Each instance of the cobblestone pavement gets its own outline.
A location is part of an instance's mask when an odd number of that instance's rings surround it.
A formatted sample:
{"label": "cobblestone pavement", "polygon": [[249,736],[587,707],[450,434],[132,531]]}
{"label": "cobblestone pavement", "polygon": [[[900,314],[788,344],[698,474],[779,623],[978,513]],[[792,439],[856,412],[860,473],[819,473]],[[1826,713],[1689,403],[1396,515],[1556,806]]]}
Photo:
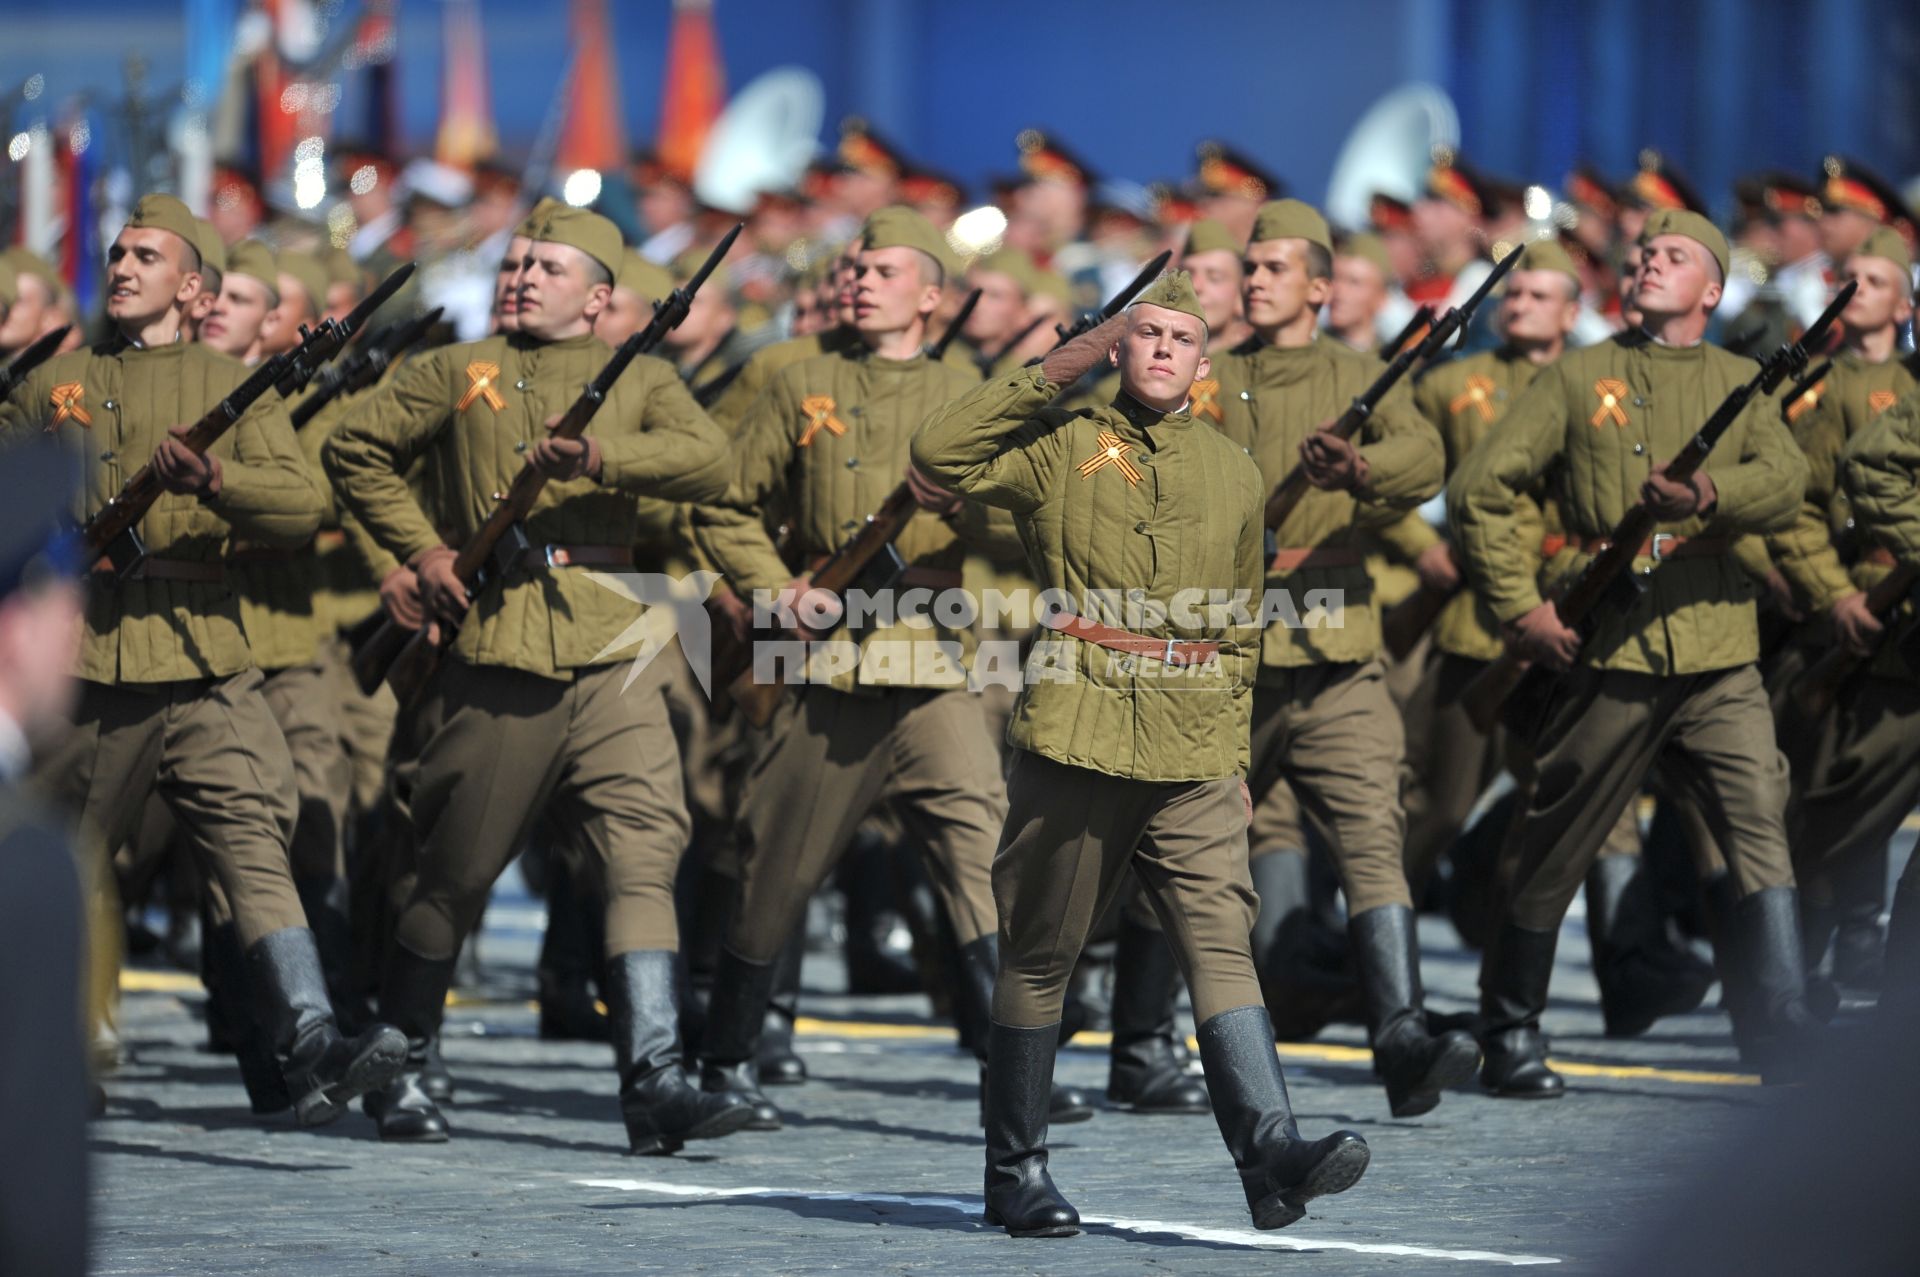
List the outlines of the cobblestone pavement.
{"label": "cobblestone pavement", "polygon": [[[1208,1117],[1137,1117],[1112,1111],[1053,1132],[1055,1178],[1088,1220],[1087,1236],[1065,1241],[1014,1241],[980,1223],[975,1068],[919,997],[847,999],[839,967],[827,957],[809,957],[800,1044],[812,1081],[772,1093],[788,1115],[788,1129],[696,1145],[675,1158],[627,1157],[606,1046],[540,1042],[528,998],[538,908],[524,898],[496,900],[484,946],[488,996],[449,1009],[446,1055],[459,1083],[452,1143],[418,1148],[382,1146],[358,1112],[317,1133],[250,1118],[230,1062],[201,1052],[198,987],[173,974],[129,972],[122,1030],[137,1059],[109,1081],[110,1111],[94,1125],[97,1271],[110,1274],[810,1272],[1257,1272],[1285,1263],[1290,1273],[1465,1272],[1558,1260],[1557,1272],[1599,1272],[1638,1222],[1686,1189],[1690,1157],[1786,1101],[1738,1072],[1722,1015],[1703,1009],[1629,1043],[1603,1039],[1577,918],[1564,936],[1548,1026],[1572,1093],[1559,1103],[1513,1103],[1461,1091],[1421,1120],[1392,1121],[1353,1028],[1282,1051],[1301,1125],[1310,1135],[1349,1125],[1371,1141],[1375,1159],[1363,1182],[1281,1233],[1254,1233],[1216,1129]],[[1436,1010],[1466,1010],[1477,964],[1442,922],[1426,922],[1426,975]],[[1083,1037],[1063,1058],[1060,1077],[1100,1093],[1105,1085],[1105,1050]]]}

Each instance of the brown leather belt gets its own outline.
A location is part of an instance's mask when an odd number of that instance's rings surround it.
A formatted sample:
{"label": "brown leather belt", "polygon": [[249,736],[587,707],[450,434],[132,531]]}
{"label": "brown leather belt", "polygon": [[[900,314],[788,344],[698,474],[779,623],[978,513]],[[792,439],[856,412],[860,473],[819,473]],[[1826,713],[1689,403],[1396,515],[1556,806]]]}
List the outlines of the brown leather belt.
{"label": "brown leather belt", "polygon": [[1336,547],[1312,547],[1308,548],[1282,548],[1276,551],[1269,567],[1276,571],[1292,571],[1306,569],[1358,567],[1365,563],[1364,555],[1356,549]]}
{"label": "brown leather belt", "polygon": [[575,546],[549,544],[530,548],[521,559],[522,566],[530,572],[543,568],[585,567],[632,567],[634,562],[632,547],[627,546],[583,545]]}
{"label": "brown leather belt", "polygon": [[[1701,537],[1686,537],[1673,534],[1657,533],[1639,546],[1636,557],[1653,559],[1659,561],[1724,555],[1732,548],[1733,539],[1723,536]],[[1583,551],[1592,554],[1598,554],[1609,548],[1613,542],[1603,537],[1592,538],[1572,537],[1570,541]]]}
{"label": "brown leather belt", "polygon": [[904,570],[900,578],[900,584],[907,588],[925,588],[936,591],[960,588],[963,584],[963,574],[957,570],[910,566]]}
{"label": "brown leather belt", "polygon": [[1125,654],[1155,657],[1167,665],[1180,666],[1199,664],[1211,659],[1220,651],[1221,644],[1208,641],[1185,641],[1147,636],[1107,626],[1066,614],[1051,614],[1042,619],[1046,627],[1100,647]]}
{"label": "brown leather belt", "polygon": [[1867,548],[1861,555],[1860,562],[1880,567],[1893,568],[1898,566],[1898,558],[1892,551],[1883,546],[1875,546]]}
{"label": "brown leather belt", "polygon": [[336,529],[328,529],[319,532],[305,543],[289,547],[249,545],[239,545],[228,551],[227,562],[237,564],[255,564],[288,562],[311,551],[317,552],[340,548],[346,544],[345,532]]}
{"label": "brown leather belt", "polygon": [[[156,580],[192,583],[220,584],[224,582],[224,564],[217,562],[189,561],[149,558],[142,561],[126,579],[133,580]],[[109,558],[102,557],[92,565],[92,574],[113,576],[116,572]]]}

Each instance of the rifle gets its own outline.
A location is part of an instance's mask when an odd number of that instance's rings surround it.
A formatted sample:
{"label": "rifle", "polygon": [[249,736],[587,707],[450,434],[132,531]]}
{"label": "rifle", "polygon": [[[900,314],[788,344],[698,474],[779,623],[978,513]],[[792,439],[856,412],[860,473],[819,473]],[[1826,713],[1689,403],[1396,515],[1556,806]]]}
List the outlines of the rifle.
{"label": "rifle", "polygon": [[[1606,547],[1590,560],[1568,590],[1553,602],[1561,621],[1588,640],[1606,611],[1624,616],[1648,587],[1644,578],[1630,569],[1657,524],[1656,516],[1643,504],[1636,504],[1609,534]],[[1669,478],[1689,481],[1720,438],[1757,394],[1773,394],[1787,377],[1802,371],[1856,290],[1850,280],[1800,341],[1787,343],[1766,360],[1750,380],[1734,389],[1665,469]],[[1520,736],[1529,738],[1542,717],[1555,676],[1506,652],[1484,669],[1462,693],[1462,702],[1476,726],[1485,733],[1503,719]]]}
{"label": "rifle", "polygon": [[1391,361],[1422,328],[1433,321],[1433,305],[1423,303],[1391,341],[1382,346],[1375,354],[1384,361]]}
{"label": "rifle", "polygon": [[64,325],[39,338],[28,346],[0,372],[0,401],[7,399],[16,386],[40,364],[53,355],[71,330],[72,325]]}
{"label": "rifle", "polygon": [[[533,547],[523,525],[548,480],[528,459],[487,518],[458,553],[452,570],[473,594],[517,568]],[[736,225],[719,243],[691,279],[656,304],[649,324],[625,340],[550,432],[550,438],[577,439],[598,412],[616,381],[636,357],[655,348],[687,315],[692,298],[729,251],[744,225]],[[402,705],[411,702],[436,668],[444,649],[452,642],[452,627],[442,626],[438,642],[428,641],[428,627],[409,631],[385,615],[352,656],[351,665],[359,686],[369,695],[384,681],[389,682]]]}
{"label": "rifle", "polygon": [[[807,585],[842,597],[858,583],[873,593],[890,588],[908,566],[892,544],[919,508],[905,480],[895,487],[850,539],[803,578]],[[750,723],[763,727],[771,718],[786,687],[780,682],[755,683],[752,679],[752,639],[739,640],[731,624],[716,614],[716,639],[713,666],[715,686],[725,687]],[[1077,322],[1072,328],[1056,325],[1060,338],[1054,350],[1121,313],[1141,291],[1153,282],[1172,255],[1164,252],[1098,312]]]}
{"label": "rifle", "polygon": [[[302,325],[302,341],[292,350],[270,357],[190,428],[182,441],[197,454],[203,454],[271,389],[287,397],[312,378],[316,370],[348,343],[374,312],[401,288],[415,268],[407,263],[394,271],[363,301],[340,321],[324,320],[313,330]],[[90,562],[104,554],[117,577],[123,580],[146,559],[146,550],[136,530],[139,522],[164,491],[150,461],[128,479],[122,489],[88,520],[83,529]]]}
{"label": "rifle", "polygon": [[[1058,349],[1074,339],[1092,330],[1117,315],[1141,292],[1154,282],[1171,261],[1171,251],[1163,251],[1148,263],[1134,279],[1099,311],[1085,314],[1071,326],[1055,324],[1058,340],[1048,353]],[[1043,362],[1045,354],[1028,360],[1024,366],[1031,367]]]}
{"label": "rifle", "polygon": [[[1516,247],[1491,270],[1486,278],[1463,305],[1448,309],[1414,348],[1400,350],[1373,383],[1325,430],[1343,440],[1351,439],[1371,417],[1380,400],[1417,364],[1432,359],[1469,321],[1496,284],[1516,265],[1523,249]],[[1271,532],[1280,528],[1310,487],[1303,464],[1296,464],[1271,493],[1265,507],[1265,527]]]}
{"label": "rifle", "polygon": [[[1811,721],[1821,718],[1830,710],[1848,681],[1871,659],[1871,655],[1858,656],[1837,645],[1831,648],[1793,680],[1788,689],[1795,707]],[[1865,603],[1870,612],[1885,625],[1891,627],[1895,615],[1903,603],[1920,585],[1920,570],[1903,562],[1866,592]],[[1903,648],[1913,641],[1910,635]]]}
{"label": "rifle", "polygon": [[696,403],[703,409],[711,407],[742,373],[750,359],[743,359],[690,392]]}
{"label": "rifle", "polygon": [[1804,395],[1818,385],[1832,369],[1833,361],[1828,359],[1819,364],[1810,372],[1795,382],[1788,392],[1781,399],[1783,417],[1787,409]]}
{"label": "rifle", "polygon": [[936,362],[940,361],[953,340],[959,335],[981,296],[981,289],[971,290],[956,313],[952,321],[939,339],[927,347],[926,353],[929,358]]}
{"label": "rifle", "polygon": [[352,356],[321,370],[314,379],[313,391],[290,413],[295,430],[302,428],[328,404],[339,397],[357,392],[376,383],[397,358],[422,339],[441,318],[444,308],[436,308],[406,323],[389,327],[360,345]]}

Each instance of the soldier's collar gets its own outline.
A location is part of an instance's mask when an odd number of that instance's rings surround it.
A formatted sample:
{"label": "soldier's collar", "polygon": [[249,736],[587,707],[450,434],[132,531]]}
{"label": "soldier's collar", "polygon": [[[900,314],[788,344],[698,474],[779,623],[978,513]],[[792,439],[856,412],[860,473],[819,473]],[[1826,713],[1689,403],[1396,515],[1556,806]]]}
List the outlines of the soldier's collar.
{"label": "soldier's collar", "polygon": [[520,331],[508,335],[507,339],[510,348],[520,351],[548,349],[565,350],[579,349],[594,345],[607,349],[605,341],[591,332],[551,341],[545,340]]}
{"label": "soldier's collar", "polygon": [[1140,402],[1123,389],[1117,389],[1110,405],[1138,429],[1151,446],[1157,447],[1156,434],[1158,428],[1183,426],[1191,423],[1190,398],[1174,413],[1163,413]]}

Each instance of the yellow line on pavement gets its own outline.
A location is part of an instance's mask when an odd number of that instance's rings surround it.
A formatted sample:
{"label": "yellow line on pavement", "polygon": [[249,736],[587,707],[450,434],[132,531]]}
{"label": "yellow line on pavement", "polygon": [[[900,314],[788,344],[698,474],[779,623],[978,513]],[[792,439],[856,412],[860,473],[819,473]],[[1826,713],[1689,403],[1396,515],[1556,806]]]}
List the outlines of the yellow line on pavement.
{"label": "yellow line on pavement", "polygon": [[[1648,1080],[1693,1085],[1726,1086],[1758,1086],[1761,1080],[1754,1074],[1597,1063],[1550,1059],[1551,1067],[1566,1076],[1623,1080]],[[803,1035],[857,1039],[884,1040],[954,1041],[956,1034],[950,1027],[853,1020],[829,1020],[803,1016],[796,1021],[796,1030]],[[119,985],[124,992],[187,993],[201,989],[201,980],[184,972],[123,969]],[[1366,1063],[1372,1058],[1369,1049],[1337,1044],[1280,1043],[1277,1049],[1283,1059],[1325,1063]],[[494,1001],[451,994],[447,1004],[460,1007],[521,1006],[534,1010],[534,1002]],[[1087,1031],[1076,1035],[1075,1044],[1093,1047],[1108,1047],[1111,1034]],[[1197,1042],[1189,1037],[1189,1046],[1197,1050]]]}
{"label": "yellow line on pavement", "polygon": [[[1654,1080],[1693,1085],[1756,1086],[1761,1083],[1758,1075],[1629,1065],[1606,1065],[1557,1059],[1549,1060],[1552,1067],[1566,1076],[1639,1080]],[[823,1020],[801,1016],[795,1023],[800,1034],[858,1039],[935,1040],[953,1041],[954,1030],[942,1026],[897,1024],[868,1021]],[[1370,1049],[1336,1044],[1280,1043],[1276,1049],[1283,1059],[1325,1063],[1367,1063],[1371,1061]],[[1072,1040],[1077,1045],[1104,1047],[1110,1045],[1111,1034],[1084,1030]],[[1189,1036],[1188,1045],[1197,1051],[1197,1041]]]}

